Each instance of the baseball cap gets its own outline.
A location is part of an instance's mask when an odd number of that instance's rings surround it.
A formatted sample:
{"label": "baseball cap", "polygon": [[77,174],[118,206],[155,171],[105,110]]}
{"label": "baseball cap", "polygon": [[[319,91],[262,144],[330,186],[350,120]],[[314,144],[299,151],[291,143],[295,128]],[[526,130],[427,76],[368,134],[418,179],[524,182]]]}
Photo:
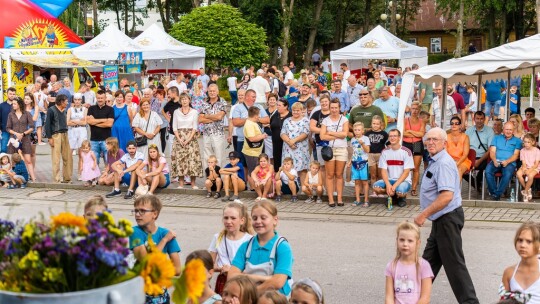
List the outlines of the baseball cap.
{"label": "baseball cap", "polygon": [[306,74],[307,72],[307,70],[306,69],[302,69],[301,72],[301,74]]}
{"label": "baseball cap", "polygon": [[303,83],[302,86],[306,86],[310,88],[312,87],[310,83]]}
{"label": "baseball cap", "polygon": [[240,159],[241,157],[240,153],[236,151],[231,151],[229,154],[228,158],[231,159],[233,158]]}

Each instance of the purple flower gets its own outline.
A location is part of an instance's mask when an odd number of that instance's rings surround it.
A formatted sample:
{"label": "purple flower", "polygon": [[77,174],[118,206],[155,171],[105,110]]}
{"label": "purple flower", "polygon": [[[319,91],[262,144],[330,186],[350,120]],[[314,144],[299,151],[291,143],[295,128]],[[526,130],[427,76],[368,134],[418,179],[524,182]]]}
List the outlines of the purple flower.
{"label": "purple flower", "polygon": [[78,272],[79,272],[85,276],[88,276],[90,272],[90,271],[86,266],[82,260],[78,260],[77,263],[77,268]]}

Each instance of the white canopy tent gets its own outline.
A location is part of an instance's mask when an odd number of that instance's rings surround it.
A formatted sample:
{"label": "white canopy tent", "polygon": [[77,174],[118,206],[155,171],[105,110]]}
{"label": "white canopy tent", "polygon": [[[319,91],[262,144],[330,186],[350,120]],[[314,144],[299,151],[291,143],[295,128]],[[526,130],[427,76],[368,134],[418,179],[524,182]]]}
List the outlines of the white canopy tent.
{"label": "white canopy tent", "polygon": [[[400,103],[398,124],[398,128],[402,131],[406,105],[410,98],[410,94],[415,81],[425,81],[429,83],[442,83],[444,88],[447,83],[451,83],[460,81],[477,82],[480,86],[484,81],[498,79],[503,79],[510,83],[510,78],[518,76],[535,74],[535,67],[540,66],[540,53],[537,51],[540,47],[540,34],[539,34],[478,53],[457,59],[452,59],[438,64],[427,66],[405,74],[403,78],[400,99]],[[443,103],[440,108],[445,109],[446,95],[443,93]],[[531,82],[531,93],[533,92],[534,78]],[[530,101],[532,105],[532,93]],[[506,105],[509,106],[508,99]],[[445,119],[443,110],[443,120]]]}
{"label": "white canopy tent", "polygon": [[205,59],[205,48],[189,45],[176,40],[157,25],[153,24],[146,30],[134,39],[135,44],[143,50],[143,59],[147,62],[148,68],[148,73],[159,73],[164,70],[167,75],[169,71],[177,72],[182,71],[198,72],[199,68],[204,67]]}
{"label": "white canopy tent", "polygon": [[113,25],[109,25],[105,30],[88,42],[81,46],[72,49],[74,55],[87,60],[96,61],[116,61],[120,52],[141,52],[142,48],[135,44],[132,39]]}
{"label": "white canopy tent", "polygon": [[404,41],[395,36],[379,25],[355,42],[343,48],[330,52],[330,57],[332,64],[332,72],[337,72],[341,63],[346,63],[350,70],[357,70],[366,67],[369,59],[400,59],[399,66],[411,66],[415,63],[422,67],[428,64],[427,48],[415,46]]}

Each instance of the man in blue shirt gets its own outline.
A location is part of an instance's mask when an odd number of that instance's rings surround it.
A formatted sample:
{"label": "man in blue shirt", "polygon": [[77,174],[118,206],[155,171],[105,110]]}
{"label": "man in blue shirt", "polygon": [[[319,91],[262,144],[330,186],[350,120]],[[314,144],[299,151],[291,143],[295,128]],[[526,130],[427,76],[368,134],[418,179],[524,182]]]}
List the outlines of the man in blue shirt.
{"label": "man in blue shirt", "polygon": [[389,88],[386,86],[384,86],[379,89],[379,97],[372,105],[379,107],[387,117],[387,126],[385,130],[387,132],[393,129],[397,129],[397,120],[399,109],[399,99],[393,96],[390,96],[389,92]]}
{"label": "man in blue shirt", "polygon": [[16,95],[16,89],[12,87],[7,89],[7,95],[8,99],[4,102],[0,104],[0,128],[2,133],[1,146],[1,153],[7,153],[7,148],[8,142],[10,138],[10,134],[7,131],[6,127],[9,113],[12,111],[12,104],[14,100],[17,96]]}
{"label": "man in blue shirt", "polygon": [[[487,116],[491,118],[499,116],[499,110],[501,102],[501,91],[506,87],[504,82],[501,80],[495,80],[491,81],[487,81],[484,85],[486,92],[485,112]],[[493,114],[491,113],[493,110]]]}
{"label": "man in blue shirt", "polygon": [[342,84],[341,80],[337,79],[336,79],[332,81],[332,86],[334,90],[332,91],[330,95],[331,99],[338,98],[340,102],[340,108],[343,114],[345,114],[349,112],[350,108],[350,104],[349,97],[346,91],[342,89]]}
{"label": "man in blue shirt", "polygon": [[[490,161],[486,168],[486,179],[489,192],[493,200],[499,201],[501,196],[507,188],[512,176],[515,174],[516,162],[519,158],[519,153],[522,146],[522,141],[518,138],[513,136],[514,126],[512,122],[506,122],[503,127],[503,133],[494,137],[490,146],[489,152],[491,163]],[[501,172],[502,172],[502,176],[498,186],[496,182],[495,174]]]}
{"label": "man in blue shirt", "polygon": [[466,266],[462,246],[461,231],[464,225],[464,214],[462,206],[460,180],[457,167],[455,162],[445,149],[447,138],[446,132],[438,126],[428,131],[425,137],[425,144],[430,156],[429,164],[424,173],[422,180],[420,194],[420,206],[422,211],[413,221],[418,225],[422,227],[427,218],[432,221],[432,228],[422,257],[429,262],[435,278],[443,265],[450,284],[458,303],[466,303],[475,304],[479,303],[475,293],[475,288]]}

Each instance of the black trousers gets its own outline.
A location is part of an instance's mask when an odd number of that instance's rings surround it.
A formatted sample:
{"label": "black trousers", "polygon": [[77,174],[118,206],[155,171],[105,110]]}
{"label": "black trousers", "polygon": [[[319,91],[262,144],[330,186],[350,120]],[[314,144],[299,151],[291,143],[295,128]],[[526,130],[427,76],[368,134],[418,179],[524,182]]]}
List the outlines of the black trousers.
{"label": "black trousers", "polygon": [[476,296],[474,286],[465,263],[465,260],[462,248],[462,244],[461,231],[464,225],[464,213],[461,206],[453,211],[444,215],[432,222],[432,229],[422,257],[430,263],[435,278],[443,265],[454,295],[459,303],[478,304],[479,302]]}
{"label": "black trousers", "polygon": [[161,152],[164,153],[165,153],[165,150],[167,142],[167,127],[163,128],[161,128],[160,131],[161,148]]}

